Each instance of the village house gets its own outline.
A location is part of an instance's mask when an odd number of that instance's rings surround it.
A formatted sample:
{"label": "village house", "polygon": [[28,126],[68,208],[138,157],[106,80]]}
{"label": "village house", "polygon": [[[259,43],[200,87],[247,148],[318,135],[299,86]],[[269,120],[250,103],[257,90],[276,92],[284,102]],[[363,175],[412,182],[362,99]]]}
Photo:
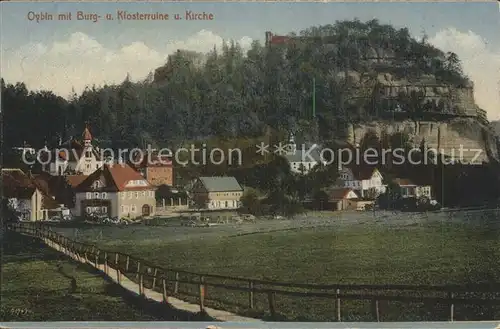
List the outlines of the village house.
{"label": "village house", "polygon": [[145,154],[137,155],[132,164],[133,167],[142,174],[142,176],[148,180],[148,182],[154,186],[159,186],[166,185],[172,187],[174,182],[173,179],[173,163],[167,155],[163,156],[156,154],[151,154],[143,153]]}
{"label": "village house", "polygon": [[52,175],[80,174],[89,175],[102,166],[103,162],[100,157],[99,150],[92,145],[92,136],[88,127],[86,127],[82,135],[83,143],[73,138],[66,142],[59,145],[56,150],[49,151],[48,148],[46,153],[41,153],[42,169]]}
{"label": "village house", "polygon": [[316,144],[305,144],[297,149],[297,146],[293,134],[290,135],[289,143],[287,146],[287,151],[284,156],[287,160],[289,164],[290,169],[293,173],[302,174],[304,175],[310,172],[316,166],[321,163],[326,166],[326,162],[321,157],[320,146]]}
{"label": "village house", "polygon": [[326,191],[328,198],[328,202],[333,206],[333,210],[341,211],[342,210],[357,210],[359,211],[366,210],[367,206],[371,206],[374,204],[374,200],[367,200],[362,198],[356,193],[354,189],[350,188],[336,187],[338,188],[333,188]]}
{"label": "village house", "polygon": [[7,200],[7,206],[17,213],[22,220],[28,220],[35,221],[48,219],[48,212],[61,206],[56,202],[52,196],[48,195],[42,186],[40,186],[30,174],[26,174],[21,170],[16,168],[12,169],[8,168],[2,168],[3,198]]}
{"label": "village house", "polygon": [[350,188],[359,193],[362,198],[369,198],[374,199],[379,195],[386,192],[386,185],[383,184],[383,176],[377,168],[366,166],[353,166],[351,167],[344,167],[339,170],[339,175],[336,183],[336,187],[341,187]]}
{"label": "village house", "polygon": [[198,209],[207,209],[211,210],[220,209],[238,209],[241,205],[240,199],[243,194],[243,189],[234,177],[199,177],[194,183],[190,191],[194,207]]}
{"label": "village house", "polygon": [[413,182],[409,179],[403,178],[396,178],[391,181],[398,185],[400,193],[402,198],[415,198],[419,199],[424,197],[430,199],[432,198],[432,190],[430,185],[418,185]]}
{"label": "village house", "polygon": [[105,164],[103,166],[84,179],[81,183],[75,178],[72,179],[75,186],[75,205],[73,211],[75,216],[95,215],[124,218],[122,217],[133,218],[144,216],[146,217],[154,214],[156,205],[155,192],[156,188],[149,183],[144,177],[127,164],[117,164],[113,165]]}

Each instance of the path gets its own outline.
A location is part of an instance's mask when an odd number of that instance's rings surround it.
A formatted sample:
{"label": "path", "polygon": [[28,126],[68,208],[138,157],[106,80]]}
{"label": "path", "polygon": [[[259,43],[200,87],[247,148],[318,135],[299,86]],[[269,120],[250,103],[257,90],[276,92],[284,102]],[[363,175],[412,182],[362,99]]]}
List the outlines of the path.
{"label": "path", "polygon": [[[79,262],[88,264],[99,270],[102,274],[106,276],[116,284],[121,286],[131,292],[140,295],[139,289],[139,285],[135,283],[123,275],[119,275],[116,269],[108,265],[107,272],[104,264],[96,264],[79,256],[79,255],[71,252],[60,245],[46,238],[41,239],[50,247],[70,257]],[[216,321],[247,322],[251,321],[256,322],[262,321],[257,319],[239,316],[229,312],[205,307],[205,313]],[[193,304],[168,296],[168,304],[178,310],[186,311],[195,314],[200,312],[200,306],[196,304]],[[144,287],[144,297],[150,300],[160,303],[164,303],[162,294],[160,293]]]}

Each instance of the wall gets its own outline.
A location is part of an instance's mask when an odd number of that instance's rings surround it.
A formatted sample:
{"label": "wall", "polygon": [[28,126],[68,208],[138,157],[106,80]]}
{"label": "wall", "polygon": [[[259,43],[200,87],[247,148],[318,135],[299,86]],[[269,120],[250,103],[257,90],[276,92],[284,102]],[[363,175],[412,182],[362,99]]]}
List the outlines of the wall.
{"label": "wall", "polygon": [[155,186],[166,185],[173,186],[173,168],[170,166],[150,166],[152,167],[147,167],[145,171],[146,175],[145,177],[151,184]]}
{"label": "wall", "polygon": [[[118,196],[117,203],[117,211],[119,217],[128,217],[130,214],[130,218],[134,218],[142,216],[142,207],[146,204],[150,206],[150,215],[154,215],[156,208],[156,202],[154,190],[145,190],[141,191],[130,191],[120,192]],[[135,206],[135,212],[131,211],[132,206]],[[122,209],[122,206],[129,208],[127,209]]]}
{"label": "wall", "polygon": [[[71,210],[73,215],[78,216],[83,216],[85,213],[85,209],[82,209],[82,201],[87,200],[87,196],[85,191],[85,193],[76,193],[75,196],[75,207]],[[100,198],[98,199],[103,200],[108,200],[111,204],[111,217],[115,217],[118,216],[118,210],[117,212],[118,206],[117,208],[118,200],[117,193],[111,192],[106,192],[106,199],[102,199],[102,192],[99,192]],[[93,193],[95,192],[90,192]]]}

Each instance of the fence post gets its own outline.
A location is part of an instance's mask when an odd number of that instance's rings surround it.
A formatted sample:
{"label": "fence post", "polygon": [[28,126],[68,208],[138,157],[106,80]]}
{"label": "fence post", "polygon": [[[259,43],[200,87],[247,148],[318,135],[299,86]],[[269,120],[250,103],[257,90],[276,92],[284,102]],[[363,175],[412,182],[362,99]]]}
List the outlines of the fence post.
{"label": "fence post", "polygon": [[453,322],[454,320],[454,302],[453,304],[452,300],[454,296],[453,297],[453,292],[449,292],[448,295],[449,300],[450,298],[450,321]]}
{"label": "fence post", "polygon": [[96,268],[99,268],[99,256],[100,250],[97,250],[95,256],[95,264]]}
{"label": "fence post", "polygon": [[157,272],[157,268],[156,267],[153,274],[152,289],[153,290],[155,289],[156,281]]}
{"label": "fence post", "polygon": [[341,301],[338,295],[340,295],[340,289],[337,289],[336,292],[337,298],[336,303],[337,317],[337,321],[341,322]]}
{"label": "fence post", "polygon": [[104,254],[104,273],[107,274],[108,274],[108,255],[106,251]]}
{"label": "fence post", "polygon": [[139,276],[140,270],[140,261],[138,261],[137,264],[137,270],[136,279],[138,279],[140,275]]}
{"label": "fence post", "polygon": [[164,279],[162,280],[163,290],[163,300],[166,304],[168,301],[168,297],[167,293],[166,280]]}
{"label": "fence post", "polygon": [[175,276],[175,280],[174,293],[176,293],[177,295],[179,288],[179,272],[176,272]]}
{"label": "fence post", "polygon": [[254,286],[253,281],[250,280],[249,283],[249,308],[252,309],[254,308],[254,290],[253,292]]}
{"label": "fence post", "polygon": [[129,268],[130,257],[131,256],[127,255],[126,262],[125,271],[128,272]]}
{"label": "fence post", "polygon": [[204,311],[204,304],[205,292],[204,277],[202,276],[200,276],[200,283],[199,287],[200,299],[200,312],[203,313]]}
{"label": "fence post", "polygon": [[268,294],[269,307],[271,316],[274,319],[276,315],[275,302],[275,292],[273,291],[269,291]]}
{"label": "fence post", "polygon": [[143,296],[144,295],[143,274],[140,274],[139,290],[139,294]]}
{"label": "fence post", "polygon": [[372,301],[372,309],[373,315],[376,321],[379,322],[380,322],[379,304],[379,301],[375,299],[373,300]]}

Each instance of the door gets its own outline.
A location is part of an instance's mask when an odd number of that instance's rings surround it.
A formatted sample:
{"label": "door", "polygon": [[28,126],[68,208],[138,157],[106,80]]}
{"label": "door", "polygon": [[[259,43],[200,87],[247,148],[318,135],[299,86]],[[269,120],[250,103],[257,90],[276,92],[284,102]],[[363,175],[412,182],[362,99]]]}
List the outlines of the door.
{"label": "door", "polygon": [[146,204],[145,203],[142,207],[142,215],[145,216],[149,216],[151,211],[150,206]]}

